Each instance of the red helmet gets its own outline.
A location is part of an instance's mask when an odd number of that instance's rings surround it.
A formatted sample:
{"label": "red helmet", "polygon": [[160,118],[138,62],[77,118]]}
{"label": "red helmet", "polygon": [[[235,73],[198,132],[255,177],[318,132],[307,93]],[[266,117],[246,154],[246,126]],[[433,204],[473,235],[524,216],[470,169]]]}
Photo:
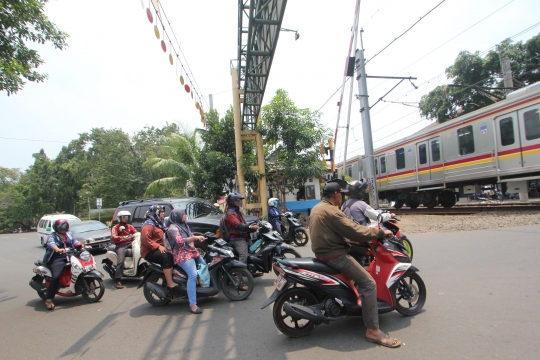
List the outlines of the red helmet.
{"label": "red helmet", "polygon": [[53,230],[58,233],[60,231],[58,230],[67,232],[69,229],[69,224],[67,220],[63,219],[59,219],[55,221],[53,225]]}

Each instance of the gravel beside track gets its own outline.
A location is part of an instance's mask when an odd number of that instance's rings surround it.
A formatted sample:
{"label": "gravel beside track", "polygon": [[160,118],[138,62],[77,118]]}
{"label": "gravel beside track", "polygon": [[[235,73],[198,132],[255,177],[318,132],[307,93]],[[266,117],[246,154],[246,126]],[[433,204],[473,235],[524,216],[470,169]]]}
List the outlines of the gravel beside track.
{"label": "gravel beside track", "polygon": [[476,214],[464,215],[408,215],[406,214],[397,216],[402,220],[398,223],[403,234],[426,233],[437,233],[466,231],[497,228],[512,227],[526,225],[540,224],[540,211],[522,211],[518,212],[504,211],[497,211],[495,212],[481,212]]}

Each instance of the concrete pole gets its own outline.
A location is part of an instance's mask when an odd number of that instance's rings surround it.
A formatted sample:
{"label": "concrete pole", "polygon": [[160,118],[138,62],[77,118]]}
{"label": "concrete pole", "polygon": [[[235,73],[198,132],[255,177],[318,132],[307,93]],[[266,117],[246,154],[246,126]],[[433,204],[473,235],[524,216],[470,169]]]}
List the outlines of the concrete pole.
{"label": "concrete pole", "polygon": [[[241,163],[242,150],[241,127],[240,95],[240,91],[238,81],[238,74],[236,68],[232,67],[231,70],[232,83],[233,101],[234,124],[235,140],[236,153],[237,171],[237,186],[241,195],[246,196],[244,175]],[[242,201],[244,208],[246,204],[246,198],[245,198]]]}
{"label": "concrete pole", "polygon": [[370,205],[375,209],[379,209],[378,194],[375,173],[373,143],[370,116],[370,108],[369,104],[367,86],[364,54],[362,50],[356,49],[356,58],[360,67],[358,71],[358,84],[360,100],[360,110],[361,114],[364,143],[366,174],[366,178],[368,182],[369,195],[370,199]]}

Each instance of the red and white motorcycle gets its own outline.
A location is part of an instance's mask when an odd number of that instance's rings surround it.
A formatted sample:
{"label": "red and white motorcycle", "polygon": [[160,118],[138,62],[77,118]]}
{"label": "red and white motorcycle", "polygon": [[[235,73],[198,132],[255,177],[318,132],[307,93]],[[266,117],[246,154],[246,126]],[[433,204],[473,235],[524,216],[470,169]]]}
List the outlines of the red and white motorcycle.
{"label": "red and white motorcycle", "polygon": [[[77,250],[66,248],[66,254],[68,261],[63,270],[60,281],[58,290],[56,296],[71,297],[81,295],[86,301],[91,303],[99,301],[104,294],[105,290],[102,273],[98,271],[94,258],[86,249]],[[32,270],[36,274],[31,280],[29,284],[33,289],[37,291],[39,297],[44,300],[46,299],[46,294],[52,275],[51,270],[39,259],[33,263],[37,266]]]}
{"label": "red and white motorcycle", "polygon": [[[316,258],[275,259],[274,269],[280,273],[274,284],[276,289],[263,305],[262,309],[274,302],[273,317],[277,328],[284,334],[290,337],[300,337],[308,335],[318,324],[341,320],[349,316],[362,316],[362,305],[359,292],[349,277]],[[377,240],[368,242],[374,253],[374,257],[367,270],[377,284],[378,314],[395,310],[404,315],[411,316],[419,313],[426,301],[426,287],[418,273],[418,269],[412,265],[410,257],[404,252],[385,246]]]}

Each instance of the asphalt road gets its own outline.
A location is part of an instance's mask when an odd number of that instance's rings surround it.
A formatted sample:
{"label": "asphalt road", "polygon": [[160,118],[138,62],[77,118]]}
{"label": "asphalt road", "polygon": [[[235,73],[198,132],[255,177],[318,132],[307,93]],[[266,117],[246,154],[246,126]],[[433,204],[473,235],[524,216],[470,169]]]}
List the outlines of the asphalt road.
{"label": "asphalt road", "polygon": [[[427,301],[423,311],[415,317],[404,317],[396,312],[380,315],[380,328],[405,342],[400,349],[389,349],[366,342],[363,337],[365,329],[361,318],[349,318],[333,324],[319,326],[307,337],[292,340],[281,334],[274,325],[270,307],[260,311],[261,305],[273,290],[273,273],[256,279],[256,289],[246,301],[232,302],[221,294],[213,298],[199,301],[203,315],[189,314],[187,300],[175,301],[164,307],[154,308],[146,302],[136,280],[125,280],[126,289],[113,289],[113,281],[107,277],[105,295],[99,303],[88,304],[80,297],[64,299],[57,297],[55,311],[49,312],[28,283],[32,275],[33,261],[44,255],[35,233],[0,235],[0,359],[70,359],[74,358],[95,359],[113,358],[130,359],[321,359],[443,359],[540,359],[537,342],[540,332],[540,225],[524,227],[437,234],[408,234],[414,246],[414,265],[419,268],[427,288]],[[297,249],[305,256],[311,255],[309,246]],[[97,255],[96,260],[100,265],[103,255]]]}

